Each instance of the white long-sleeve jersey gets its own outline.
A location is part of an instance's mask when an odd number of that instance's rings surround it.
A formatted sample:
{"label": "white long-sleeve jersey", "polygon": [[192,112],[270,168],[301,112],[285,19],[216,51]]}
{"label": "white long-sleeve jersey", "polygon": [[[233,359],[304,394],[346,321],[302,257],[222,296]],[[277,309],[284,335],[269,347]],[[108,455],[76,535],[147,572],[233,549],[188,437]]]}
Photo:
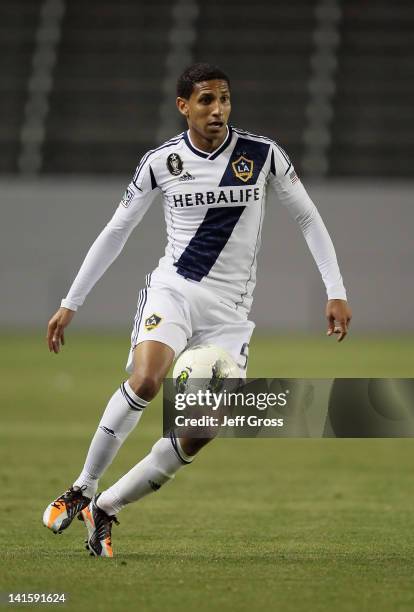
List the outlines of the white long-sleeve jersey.
{"label": "white long-sleeve jersey", "polygon": [[172,284],[175,275],[200,283],[218,295],[220,300],[248,313],[251,307],[256,279],[256,268],[266,201],[274,191],[280,203],[286,207],[299,224],[321,274],[329,299],[347,299],[332,242],[321,217],[298,177],[286,153],[272,140],[229,126],[227,137],[219,148],[210,153],[199,150],[192,143],[188,132],[184,132],[144,155],[114,215],[91,247],[62,305],[75,311],[81,305],[94,285],[119,254],[132,231],[140,221],[161,190],[168,237],[165,253],[152,277],[160,270],[171,275]]}

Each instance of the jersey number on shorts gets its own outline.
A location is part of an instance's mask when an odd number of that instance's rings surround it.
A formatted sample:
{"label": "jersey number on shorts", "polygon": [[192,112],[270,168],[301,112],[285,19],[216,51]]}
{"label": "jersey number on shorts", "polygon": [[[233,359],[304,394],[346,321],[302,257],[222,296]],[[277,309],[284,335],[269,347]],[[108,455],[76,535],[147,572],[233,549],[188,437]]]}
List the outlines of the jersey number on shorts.
{"label": "jersey number on shorts", "polygon": [[210,208],[207,212],[197,231],[179,258],[174,264],[177,268],[178,273],[185,277],[199,282],[203,277],[208,275],[211,269],[217,260],[221,252],[227,243],[245,207],[243,206],[237,206],[233,208]]}

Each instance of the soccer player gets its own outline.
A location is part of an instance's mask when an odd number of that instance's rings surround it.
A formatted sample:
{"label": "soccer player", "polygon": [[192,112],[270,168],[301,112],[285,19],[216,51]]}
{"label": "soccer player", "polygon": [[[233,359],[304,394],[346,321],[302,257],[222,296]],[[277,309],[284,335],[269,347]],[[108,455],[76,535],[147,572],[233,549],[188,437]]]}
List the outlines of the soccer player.
{"label": "soccer player", "polygon": [[120,253],[128,238],[158,194],[162,192],[168,239],[166,250],[156,269],[146,277],[146,287],[140,290],[127,367],[129,377],[111,397],[90,445],[83,469],[70,488],[46,507],[43,523],[55,533],[65,530],[79,512],[88,529],[88,546],[95,556],[112,556],[111,528],[116,516],[123,507],[160,488],[184,465],[188,465],[207,440],[176,437],[174,433],[156,441],[148,455],[108,489],[97,495],[98,482],[158,391],[174,359],[186,348],[200,344],[213,344],[222,347],[238,362],[242,376],[246,375],[249,342],[255,325],[248,319],[256,277],[256,265],[266,199],[276,196],[298,222],[323,279],[327,293],[328,335],[337,334],[340,342],[346,337],[351,314],[332,242],[317,210],[298,177],[288,156],[275,141],[228,125],[231,107],[229,77],[217,67],[202,63],[191,66],[178,78],[176,103],[179,111],[187,120],[188,129],[144,155],[114,215],[91,247],[66,297],[48,325],[47,339],[49,350],[58,353],[64,341],[64,331],[94,285]]}

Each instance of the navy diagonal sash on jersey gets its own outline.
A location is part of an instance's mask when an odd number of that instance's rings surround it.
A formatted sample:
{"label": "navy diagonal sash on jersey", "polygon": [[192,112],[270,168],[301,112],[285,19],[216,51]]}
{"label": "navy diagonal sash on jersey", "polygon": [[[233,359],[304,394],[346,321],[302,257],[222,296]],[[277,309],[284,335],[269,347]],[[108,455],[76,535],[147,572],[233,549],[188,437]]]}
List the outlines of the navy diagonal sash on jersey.
{"label": "navy diagonal sash on jersey", "polygon": [[243,211],[247,207],[243,206],[234,206],[236,207],[210,208],[207,212],[197,231],[183,252],[178,261],[174,263],[179,274],[192,280],[199,281],[208,274],[228,241]]}

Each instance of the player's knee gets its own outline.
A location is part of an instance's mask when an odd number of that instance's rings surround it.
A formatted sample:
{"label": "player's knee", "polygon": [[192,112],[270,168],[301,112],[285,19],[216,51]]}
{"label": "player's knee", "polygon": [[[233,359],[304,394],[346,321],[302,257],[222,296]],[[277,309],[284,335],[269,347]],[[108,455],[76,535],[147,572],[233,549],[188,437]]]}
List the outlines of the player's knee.
{"label": "player's knee", "polygon": [[162,382],[157,376],[150,374],[133,374],[129,380],[129,384],[136,395],[143,399],[147,401],[151,401],[157,394],[160,388]]}

